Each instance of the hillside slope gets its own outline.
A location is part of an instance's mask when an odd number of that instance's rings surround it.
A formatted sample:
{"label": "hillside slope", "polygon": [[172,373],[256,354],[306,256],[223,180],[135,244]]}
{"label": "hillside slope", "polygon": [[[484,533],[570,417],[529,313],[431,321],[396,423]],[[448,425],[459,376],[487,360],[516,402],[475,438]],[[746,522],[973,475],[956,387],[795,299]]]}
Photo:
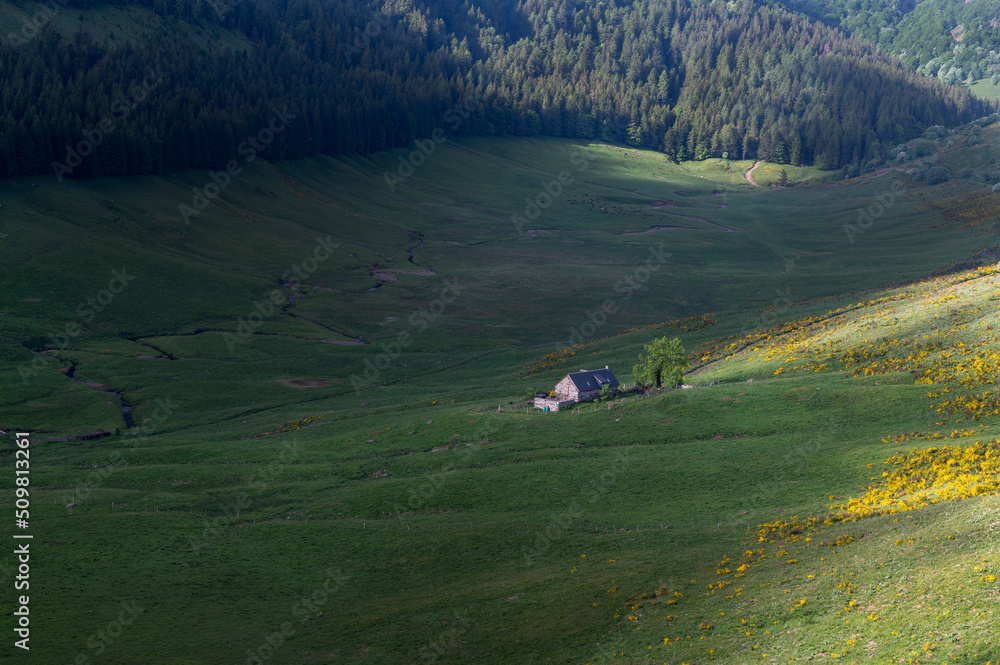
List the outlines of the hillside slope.
{"label": "hillside slope", "polygon": [[[1000,40],[995,27],[1000,17],[1000,5],[994,0],[978,0],[971,2],[960,0],[925,0],[921,2],[890,0],[843,2],[839,0],[807,0],[773,3],[843,30],[862,41],[877,46],[880,51],[896,55],[925,75],[952,85],[970,84],[984,79],[995,86],[1000,79]],[[983,84],[977,94],[991,90],[991,86]]]}
{"label": "hillside slope", "polygon": [[[985,605],[996,591],[992,479],[976,478],[979,497],[855,521],[805,525],[799,542],[779,541],[759,525],[828,515],[878,481],[884,460],[913,445],[984,443],[998,418],[989,379],[994,364],[995,268],[960,269],[995,261],[996,196],[981,178],[999,152],[996,124],[980,127],[976,146],[965,145],[971,128],[903,149],[914,155],[875,175],[843,182],[811,169],[763,163],[745,180],[751,162],[710,160],[676,165],[653,151],[563,139],[449,138],[405,178],[395,170],[413,151],[273,164],[255,159],[186,224],[180,208],[214,179],[206,172],[64,183],[30,177],[1,182],[0,233],[9,258],[2,276],[2,430],[32,432],[32,530],[51,555],[32,559],[39,661],[208,663],[409,662],[771,662],[823,658],[915,658],[911,651],[982,665],[997,646]],[[643,343],[661,335],[679,336],[692,356],[691,389],[614,400],[552,415],[519,406],[528,390],[549,389],[568,371],[610,365],[625,383]],[[978,172],[931,185],[922,173],[969,163]],[[141,611],[115,640],[122,603]],[[857,541],[823,548],[846,533]],[[131,407],[127,429],[119,396]]]}
{"label": "hillside slope", "polygon": [[[756,331],[715,352],[726,357],[688,381],[727,383],[752,375],[754,385],[707,392],[697,403],[727,402],[711,442],[716,464],[750,446],[758,433],[739,411],[774,408],[768,398],[784,394],[783,420],[825,412],[830,422],[806,433],[775,458],[757,462],[781,465],[772,473],[753,471],[767,477],[727,520],[730,525],[741,515],[771,513],[735,551],[717,551],[716,566],[687,581],[675,566],[658,587],[621,589],[630,597],[616,616],[622,637],[615,650],[645,654],[648,644],[657,658],[695,662],[793,662],[842,658],[852,663],[889,658],[894,662],[991,663],[1000,653],[1000,642],[990,608],[997,594],[996,495],[1000,485],[1000,442],[994,430],[1000,422],[1000,406],[995,387],[1000,348],[994,330],[1000,320],[997,265],[909,284],[830,311]],[[858,481],[830,484],[817,465],[847,464]],[[790,485],[802,482],[795,495],[811,495],[812,505],[786,506]],[[666,398],[663,413],[683,414],[686,395]],[[851,417],[858,401],[867,402],[859,421]],[[836,440],[851,431],[852,446]],[[593,662],[617,662],[606,656]]]}

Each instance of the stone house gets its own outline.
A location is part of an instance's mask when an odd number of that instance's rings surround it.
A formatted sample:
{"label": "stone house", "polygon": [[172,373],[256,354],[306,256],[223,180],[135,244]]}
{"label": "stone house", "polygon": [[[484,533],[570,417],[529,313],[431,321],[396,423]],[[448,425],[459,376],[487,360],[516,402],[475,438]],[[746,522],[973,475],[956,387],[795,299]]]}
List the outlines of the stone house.
{"label": "stone house", "polygon": [[608,385],[613,391],[621,385],[607,365],[604,369],[592,370],[586,370],[582,369],[578,372],[568,374],[556,385],[553,396],[536,397],[534,401],[534,407],[555,411],[575,403],[593,400],[599,397],[603,385]]}

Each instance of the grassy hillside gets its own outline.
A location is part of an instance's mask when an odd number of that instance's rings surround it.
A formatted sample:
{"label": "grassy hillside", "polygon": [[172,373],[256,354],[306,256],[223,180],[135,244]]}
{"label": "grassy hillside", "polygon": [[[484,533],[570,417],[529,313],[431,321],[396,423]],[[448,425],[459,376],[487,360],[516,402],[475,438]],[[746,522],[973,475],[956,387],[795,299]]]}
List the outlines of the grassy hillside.
{"label": "grassy hillside", "polygon": [[[829,174],[764,164],[756,169],[770,178],[785,168],[792,187],[752,186],[743,176],[750,163],[672,165],[656,153],[567,140],[447,140],[399,183],[385,180],[412,151],[277,164],[255,161],[186,225],[177,207],[212,180],[203,171],[158,178],[57,183],[45,177],[0,183],[0,231],[8,259],[2,278],[2,430],[32,432],[34,662],[182,663],[421,662],[771,662],[832,658],[984,663],[999,656],[988,607],[997,594],[991,463],[969,454],[976,497],[900,513],[799,525],[864,495],[888,457],[958,431],[952,446],[987,440],[999,416],[954,396],[991,391],[995,270],[955,271],[962,265],[990,262],[995,215],[990,185],[972,176],[929,186],[904,169],[978,155],[988,164],[997,149],[989,126],[979,147],[936,145],[927,155],[870,178],[834,182]],[[546,415],[514,406],[530,388],[549,388],[569,370],[610,365],[626,383],[642,344],[662,334],[680,337],[692,355],[691,388]],[[137,427],[126,430],[116,392],[130,405]],[[57,440],[100,429],[118,433],[91,440]],[[14,572],[9,558],[0,563],[6,585]],[[135,619],[114,628],[126,604]],[[856,541],[826,548],[846,533]],[[906,497],[886,493],[892,508]]]}
{"label": "grassy hillside", "polygon": [[969,86],[971,92],[979,98],[988,100],[1000,98],[1000,86],[993,84],[991,80],[984,80],[977,81]]}

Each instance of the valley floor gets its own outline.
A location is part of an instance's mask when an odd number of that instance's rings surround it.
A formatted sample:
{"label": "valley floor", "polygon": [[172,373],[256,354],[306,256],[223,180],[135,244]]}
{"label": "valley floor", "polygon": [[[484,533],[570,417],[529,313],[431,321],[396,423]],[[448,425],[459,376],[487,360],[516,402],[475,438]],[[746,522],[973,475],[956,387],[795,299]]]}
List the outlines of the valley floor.
{"label": "valley floor", "polygon": [[[997,528],[1000,314],[993,222],[1000,209],[986,185],[967,179],[926,186],[901,169],[843,183],[815,170],[760,163],[747,183],[750,162],[671,163],[655,153],[579,141],[472,139],[448,142],[404,183],[388,189],[382,174],[399,161],[396,154],[253,166],[187,225],[177,211],[205,173],[116,181],[17,180],[0,183],[8,263],[2,276],[2,430],[31,432],[32,658],[48,663],[572,663],[997,662]],[[688,389],[627,397],[555,413],[510,408],[577,369],[610,366],[625,384],[644,344],[661,336],[680,337],[689,354]],[[992,126],[974,156],[944,150],[934,159],[995,158]],[[0,564],[4,584],[13,584],[16,569],[9,555]],[[552,182],[565,169],[574,177],[557,192]],[[784,168],[791,186],[773,186]]]}

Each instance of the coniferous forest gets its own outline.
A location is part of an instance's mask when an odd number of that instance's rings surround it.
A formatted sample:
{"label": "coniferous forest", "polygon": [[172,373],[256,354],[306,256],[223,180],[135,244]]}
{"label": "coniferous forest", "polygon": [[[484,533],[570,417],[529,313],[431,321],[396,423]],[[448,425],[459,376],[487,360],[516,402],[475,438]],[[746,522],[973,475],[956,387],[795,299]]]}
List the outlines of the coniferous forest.
{"label": "coniferous forest", "polygon": [[[400,0],[366,3],[337,0],[136,0],[160,20],[142,39],[115,44],[95,40],[86,32],[63,36],[47,23],[31,34],[8,33],[0,46],[3,105],[0,114],[0,174],[4,176],[49,173],[74,177],[163,173],[189,168],[220,168],[237,155],[242,143],[266,126],[276,110],[295,118],[265,148],[268,159],[292,159],[314,154],[371,153],[429,137],[438,128],[452,135],[538,135],[615,140],[662,151],[676,160],[723,157],[860,169],[882,160],[892,146],[921,134],[928,126],[961,124],[996,111],[996,105],[972,97],[967,90],[925,77],[900,60],[824,24],[785,10],[748,1],[648,0],[598,2],[594,0],[522,0],[513,7],[505,0]],[[235,35],[243,48],[198,45],[191,36],[208,29]],[[71,13],[100,5],[87,0],[69,0],[57,10]],[[467,118],[447,113],[458,104],[477,109]]]}

